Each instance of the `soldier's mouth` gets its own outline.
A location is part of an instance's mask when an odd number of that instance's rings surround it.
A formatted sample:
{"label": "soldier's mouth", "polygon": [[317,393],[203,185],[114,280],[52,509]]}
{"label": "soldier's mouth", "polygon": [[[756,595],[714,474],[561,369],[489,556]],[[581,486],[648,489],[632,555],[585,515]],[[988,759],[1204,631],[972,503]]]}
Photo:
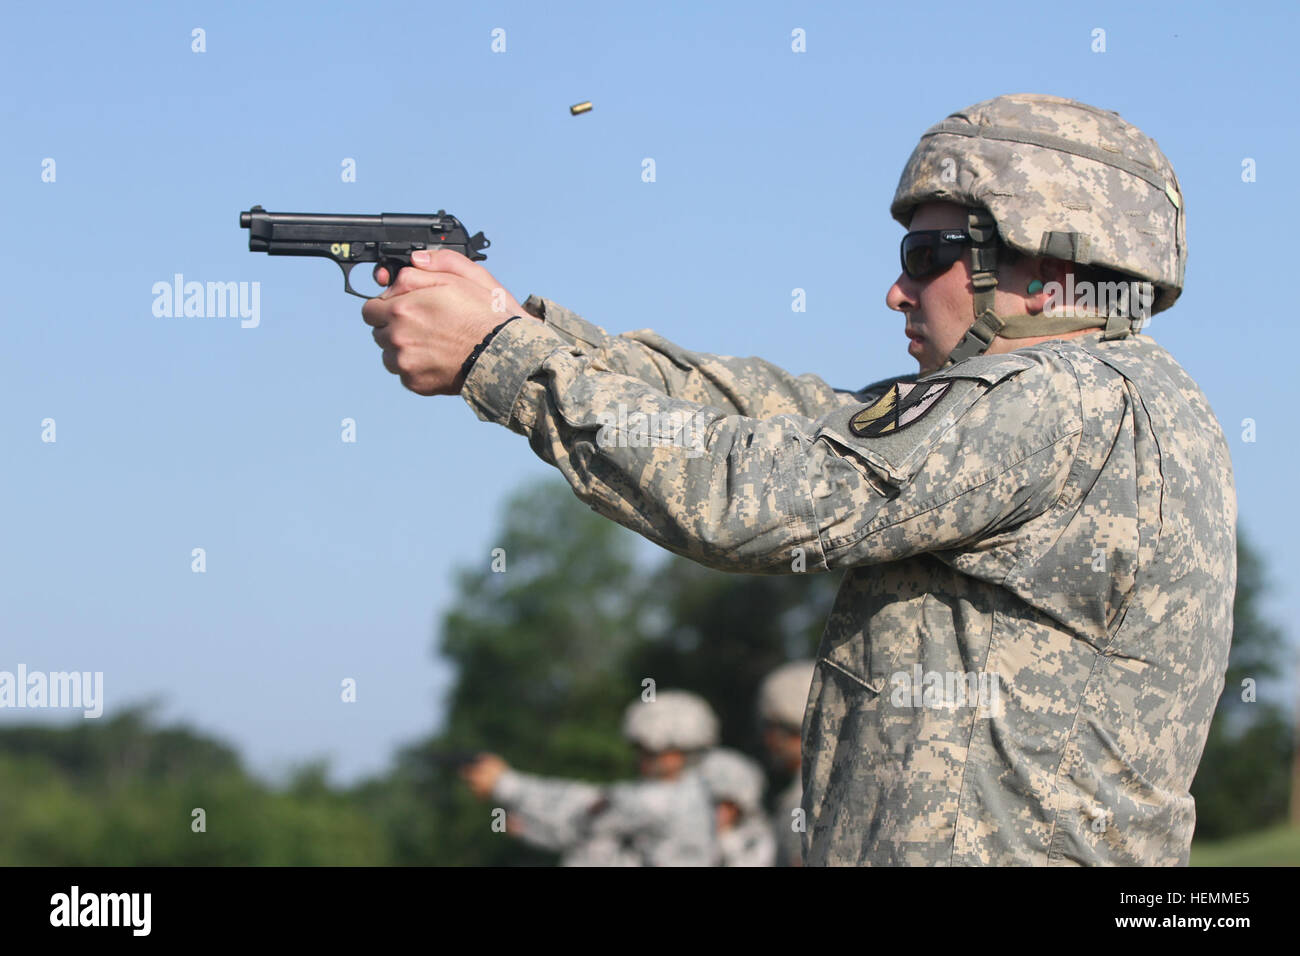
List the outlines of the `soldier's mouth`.
{"label": "soldier's mouth", "polygon": [[914,329],[908,328],[904,331],[909,340],[908,351],[909,355],[919,359],[920,355],[925,351],[925,339],[923,335]]}

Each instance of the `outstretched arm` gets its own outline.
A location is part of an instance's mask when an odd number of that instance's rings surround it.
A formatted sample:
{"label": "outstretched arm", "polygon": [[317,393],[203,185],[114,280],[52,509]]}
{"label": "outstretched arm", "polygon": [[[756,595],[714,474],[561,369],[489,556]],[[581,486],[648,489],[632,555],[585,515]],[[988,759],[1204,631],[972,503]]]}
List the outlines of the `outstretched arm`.
{"label": "outstretched arm", "polygon": [[[970,361],[947,375],[902,390],[904,427],[857,433],[853,420],[870,406],[844,405],[815,420],[795,414],[753,419],[669,396],[628,376],[602,369],[579,347],[566,344],[544,326],[517,320],[504,328],[482,354],[465,384],[464,397],[478,415],[527,435],[535,452],[562,472],[577,495],[594,509],[667,548],[709,566],[734,572],[781,573],[878,563],[957,546],[1040,513],[1059,496],[1082,427],[1068,390],[1078,388],[1070,373],[1044,369],[1028,358],[1002,356]],[[1063,409],[1057,417],[1036,414],[1054,403]],[[931,400],[906,407],[923,394]]]}
{"label": "outstretched arm", "polygon": [[[578,495],[596,510],[669,549],[720,570],[784,573],[885,562],[966,544],[1039,514],[1060,494],[1081,430],[1077,381],[1071,371],[1022,354],[973,358],[920,384],[896,387],[875,405],[841,403],[817,418],[791,413],[759,418],[675,397],[632,376],[610,369],[596,356],[528,317],[504,322],[484,278],[465,272],[473,263],[444,250],[446,268],[417,277],[430,284],[401,293],[404,269],[394,290],[362,307],[389,369],[417,394],[461,393],[478,415],[527,435],[535,452],[560,470]],[[480,352],[466,377],[466,362],[477,346]]]}
{"label": "outstretched arm", "polygon": [[499,777],[491,797],[499,801],[509,814],[516,815],[520,824],[519,837],[540,848],[562,852],[571,848],[588,836],[592,811],[602,803],[602,789],[596,785],[578,781],[545,778],[508,770]]}
{"label": "outstretched arm", "polygon": [[564,341],[581,349],[591,360],[594,367],[623,374],[669,396],[722,410],[726,413],[759,418],[790,413],[814,418],[839,405],[857,402],[854,393],[832,388],[815,374],[794,375],[757,357],[737,357],[697,352],[678,346],[649,329],[611,335],[564,307],[548,299],[530,296],[523,305],[525,312],[541,320]]}

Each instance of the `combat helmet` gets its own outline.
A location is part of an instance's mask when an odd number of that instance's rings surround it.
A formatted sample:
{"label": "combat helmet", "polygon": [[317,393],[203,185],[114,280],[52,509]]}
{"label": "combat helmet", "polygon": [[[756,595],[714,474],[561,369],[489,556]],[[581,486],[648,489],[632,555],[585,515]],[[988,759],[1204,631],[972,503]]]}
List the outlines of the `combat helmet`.
{"label": "combat helmet", "polygon": [[668,750],[695,751],[714,746],[718,738],[718,720],[711,707],[701,697],[686,691],[669,690],[656,693],[655,699],[647,701],[639,699],[627,707],[622,726],[624,735],[632,742],[653,753],[660,753]]}
{"label": "combat helmet", "polygon": [[779,724],[796,730],[801,728],[815,665],[812,660],[796,660],[782,665],[767,675],[759,688],[759,716],[761,720]]}
{"label": "combat helmet", "polygon": [[[1187,253],[1183,197],[1172,166],[1155,141],[1115,113],[1053,95],[1014,94],[983,101],[953,114],[924,133],[904,169],[891,205],[891,215],[907,228],[918,204],[945,201],[968,207],[975,322],[950,356],[949,364],[984,352],[998,333],[1009,339],[1060,333],[1099,325],[1086,317],[998,316],[994,310],[998,239],[1027,257],[1051,257],[1111,270],[1152,283],[1156,291],[1151,313],[1169,308],[1182,291]],[[1113,311],[1107,318],[1105,338],[1122,338],[1136,328],[1134,321]]]}
{"label": "combat helmet", "polygon": [[728,801],[735,804],[744,815],[760,813],[765,780],[764,773],[756,762],[738,751],[727,748],[715,748],[706,753],[700,761],[698,770],[714,802]]}

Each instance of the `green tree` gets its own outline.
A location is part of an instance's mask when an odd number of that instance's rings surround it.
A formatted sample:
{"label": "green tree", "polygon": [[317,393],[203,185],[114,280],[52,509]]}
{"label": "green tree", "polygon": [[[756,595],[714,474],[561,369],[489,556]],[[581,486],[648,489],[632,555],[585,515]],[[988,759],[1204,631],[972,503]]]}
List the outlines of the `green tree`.
{"label": "green tree", "polygon": [[[185,727],[155,728],[151,705],[139,705],[115,717],[57,727],[19,726],[0,731],[0,865],[378,865],[389,861],[383,833],[348,795],[322,786],[320,767],[305,767],[285,790],[277,791],[247,776],[232,748]],[[194,830],[196,808],[204,812],[206,832]]]}
{"label": "green tree", "polygon": [[[1264,563],[1239,529],[1237,550],[1238,572],[1234,607],[1233,638],[1225,684],[1191,792],[1196,801],[1197,839],[1218,839],[1268,827],[1286,818],[1289,793],[1291,760],[1295,744],[1287,709],[1274,695],[1280,686],[1288,649],[1281,630],[1262,616],[1261,601],[1268,587]],[[1253,701],[1245,690],[1251,685],[1259,691]]]}

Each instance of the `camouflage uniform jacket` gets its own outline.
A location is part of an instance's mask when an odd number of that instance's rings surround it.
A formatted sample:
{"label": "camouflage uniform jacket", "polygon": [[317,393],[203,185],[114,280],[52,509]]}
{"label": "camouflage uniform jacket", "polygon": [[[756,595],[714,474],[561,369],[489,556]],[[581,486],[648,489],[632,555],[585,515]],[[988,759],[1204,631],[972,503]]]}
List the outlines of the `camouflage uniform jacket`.
{"label": "camouflage uniform jacket", "polygon": [[491,796],[518,820],[521,838],[538,847],[561,852],[563,866],[713,866],[717,853],[713,829],[713,808],[702,780],[690,771],[675,781],[641,781],[602,786],[577,781],[549,779],[508,770],[499,779]]}
{"label": "camouflage uniform jacket", "polygon": [[[796,377],[757,359],[693,354],[648,331],[612,337],[552,302],[530,298],[525,308],[535,315],[506,324],[472,368],[462,394],[479,416],[519,430],[591,507],[673,551],[720,570],[769,573],[848,569],[821,642],[803,730],[806,864],[1186,864],[1195,820],[1190,790],[1226,670],[1235,582],[1235,497],[1226,442],[1202,392],[1167,352],[1145,335],[1105,342],[1099,333],[968,360],[920,380],[926,392],[894,393],[896,416],[808,375]],[[991,676],[984,707],[959,698],[954,677]],[[931,697],[906,692],[906,680],[929,687],[935,676],[955,693]]]}

